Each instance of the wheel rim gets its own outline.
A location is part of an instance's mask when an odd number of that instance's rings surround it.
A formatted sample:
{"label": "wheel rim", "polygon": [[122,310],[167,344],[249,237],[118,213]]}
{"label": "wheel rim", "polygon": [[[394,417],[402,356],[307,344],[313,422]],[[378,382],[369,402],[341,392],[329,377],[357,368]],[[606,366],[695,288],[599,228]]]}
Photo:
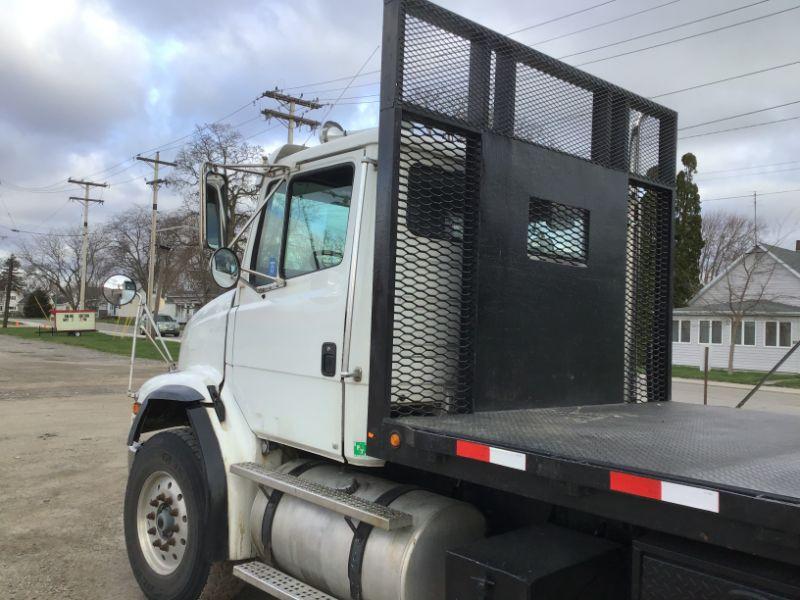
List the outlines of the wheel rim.
{"label": "wheel rim", "polygon": [[163,471],[158,471],[151,474],[146,480],[140,490],[137,506],[137,529],[140,548],[149,566],[160,575],[167,575],[175,571],[182,561],[188,540],[189,522],[184,494],[174,477]]}

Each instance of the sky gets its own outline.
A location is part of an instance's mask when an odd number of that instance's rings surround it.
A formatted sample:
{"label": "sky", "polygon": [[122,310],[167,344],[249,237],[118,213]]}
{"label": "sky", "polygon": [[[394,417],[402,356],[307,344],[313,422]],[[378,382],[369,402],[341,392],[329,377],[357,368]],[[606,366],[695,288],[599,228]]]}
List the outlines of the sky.
{"label": "sky", "polygon": [[[279,108],[269,99],[256,100],[264,90],[277,88],[330,103],[343,96],[337,105],[308,114],[317,120],[334,119],[350,131],[377,125],[378,74],[361,75],[349,83],[315,84],[379,69],[383,1],[377,0],[239,0],[235,2],[126,0],[4,0],[0,26],[0,190],[0,253],[11,252],[25,235],[9,229],[42,232],[81,224],[81,206],[67,199],[83,191],[65,182],[69,176],[109,182],[109,188],[92,192],[106,203],[91,206],[90,222],[95,225],[134,205],[149,206],[151,167],[132,159],[138,153],[149,156],[160,146],[162,159],[170,160],[196,124],[220,121],[236,126],[249,141],[270,152],[286,140],[286,128],[259,115],[262,108]],[[566,0],[558,3],[526,0],[439,0],[440,4],[501,33],[525,29],[512,37],[548,54],[573,64],[639,94],[651,96],[800,61],[800,10],[796,0]],[[725,210],[752,215],[752,199],[716,200],[724,197],[766,193],[758,203],[759,216],[776,229],[783,245],[792,247],[800,232],[800,63],[656,99],[679,112],[680,139],[678,156],[691,151],[698,157],[698,180],[704,211]],[[168,188],[160,192],[160,208],[179,207],[181,198]],[[755,111],[761,112],[697,127],[692,125]],[[295,140],[316,143],[316,137],[303,129]],[[702,135],[731,128],[735,131]]]}

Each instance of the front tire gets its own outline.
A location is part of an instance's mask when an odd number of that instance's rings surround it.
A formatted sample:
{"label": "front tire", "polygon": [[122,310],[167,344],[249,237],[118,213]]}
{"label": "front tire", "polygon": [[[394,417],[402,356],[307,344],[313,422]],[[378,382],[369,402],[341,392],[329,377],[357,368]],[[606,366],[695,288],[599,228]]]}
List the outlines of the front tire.
{"label": "front tire", "polygon": [[200,597],[208,579],[212,564],[208,557],[205,535],[208,518],[207,501],[207,487],[199,444],[189,427],[158,433],[145,442],[137,453],[129,474],[124,506],[124,526],[127,552],[133,573],[144,594],[151,600],[193,600]]}

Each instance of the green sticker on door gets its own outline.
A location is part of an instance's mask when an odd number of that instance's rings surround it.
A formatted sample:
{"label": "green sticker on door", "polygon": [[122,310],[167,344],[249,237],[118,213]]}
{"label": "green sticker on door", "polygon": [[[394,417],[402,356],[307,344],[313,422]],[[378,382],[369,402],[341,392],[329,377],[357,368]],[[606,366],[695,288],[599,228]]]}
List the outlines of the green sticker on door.
{"label": "green sticker on door", "polygon": [[354,451],[353,451],[355,456],[362,456],[366,455],[366,442],[361,441],[354,443]]}

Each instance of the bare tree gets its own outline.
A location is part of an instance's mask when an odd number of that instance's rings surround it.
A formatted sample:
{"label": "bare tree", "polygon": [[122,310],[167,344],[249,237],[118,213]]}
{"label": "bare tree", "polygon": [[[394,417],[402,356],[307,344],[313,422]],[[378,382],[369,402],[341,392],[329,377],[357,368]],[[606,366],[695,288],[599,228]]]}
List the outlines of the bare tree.
{"label": "bare tree", "polygon": [[[261,148],[247,143],[242,134],[228,124],[207,124],[202,126],[196,126],[193,138],[178,153],[176,157],[177,167],[173,179],[183,194],[185,210],[197,213],[199,201],[199,179],[201,166],[204,160],[222,164],[261,163]],[[228,223],[226,234],[228,240],[254,209],[259,189],[261,178],[255,175],[238,172],[228,171],[228,213],[233,217]]]}
{"label": "bare tree", "polygon": [[[82,238],[79,228],[53,231],[48,235],[38,235],[21,243],[19,255],[28,271],[53,292],[62,297],[73,309],[77,309],[79,297],[81,252]],[[113,266],[110,237],[106,229],[96,228],[90,232],[87,256],[87,290],[96,296],[104,277],[108,275]]]}
{"label": "bare tree", "polygon": [[111,218],[107,225],[107,230],[111,237],[110,253],[115,269],[131,278],[141,286],[147,281],[149,257],[150,223],[151,216],[149,209],[142,206],[135,206]]}
{"label": "bare tree", "polygon": [[[752,220],[739,214],[723,211],[716,211],[703,214],[701,231],[704,245],[700,255],[700,274],[701,280],[705,285],[716,278],[733,262],[752,248],[755,240],[755,227]],[[765,227],[760,225],[760,235]]]}
{"label": "bare tree", "polygon": [[731,321],[731,334],[728,355],[728,373],[733,372],[735,350],[740,336],[744,344],[749,333],[743,327],[749,315],[756,314],[769,302],[779,302],[785,299],[771,285],[778,264],[763,246],[754,246],[738,258],[724,273],[717,285],[710,289],[703,302],[715,307],[715,314]]}

